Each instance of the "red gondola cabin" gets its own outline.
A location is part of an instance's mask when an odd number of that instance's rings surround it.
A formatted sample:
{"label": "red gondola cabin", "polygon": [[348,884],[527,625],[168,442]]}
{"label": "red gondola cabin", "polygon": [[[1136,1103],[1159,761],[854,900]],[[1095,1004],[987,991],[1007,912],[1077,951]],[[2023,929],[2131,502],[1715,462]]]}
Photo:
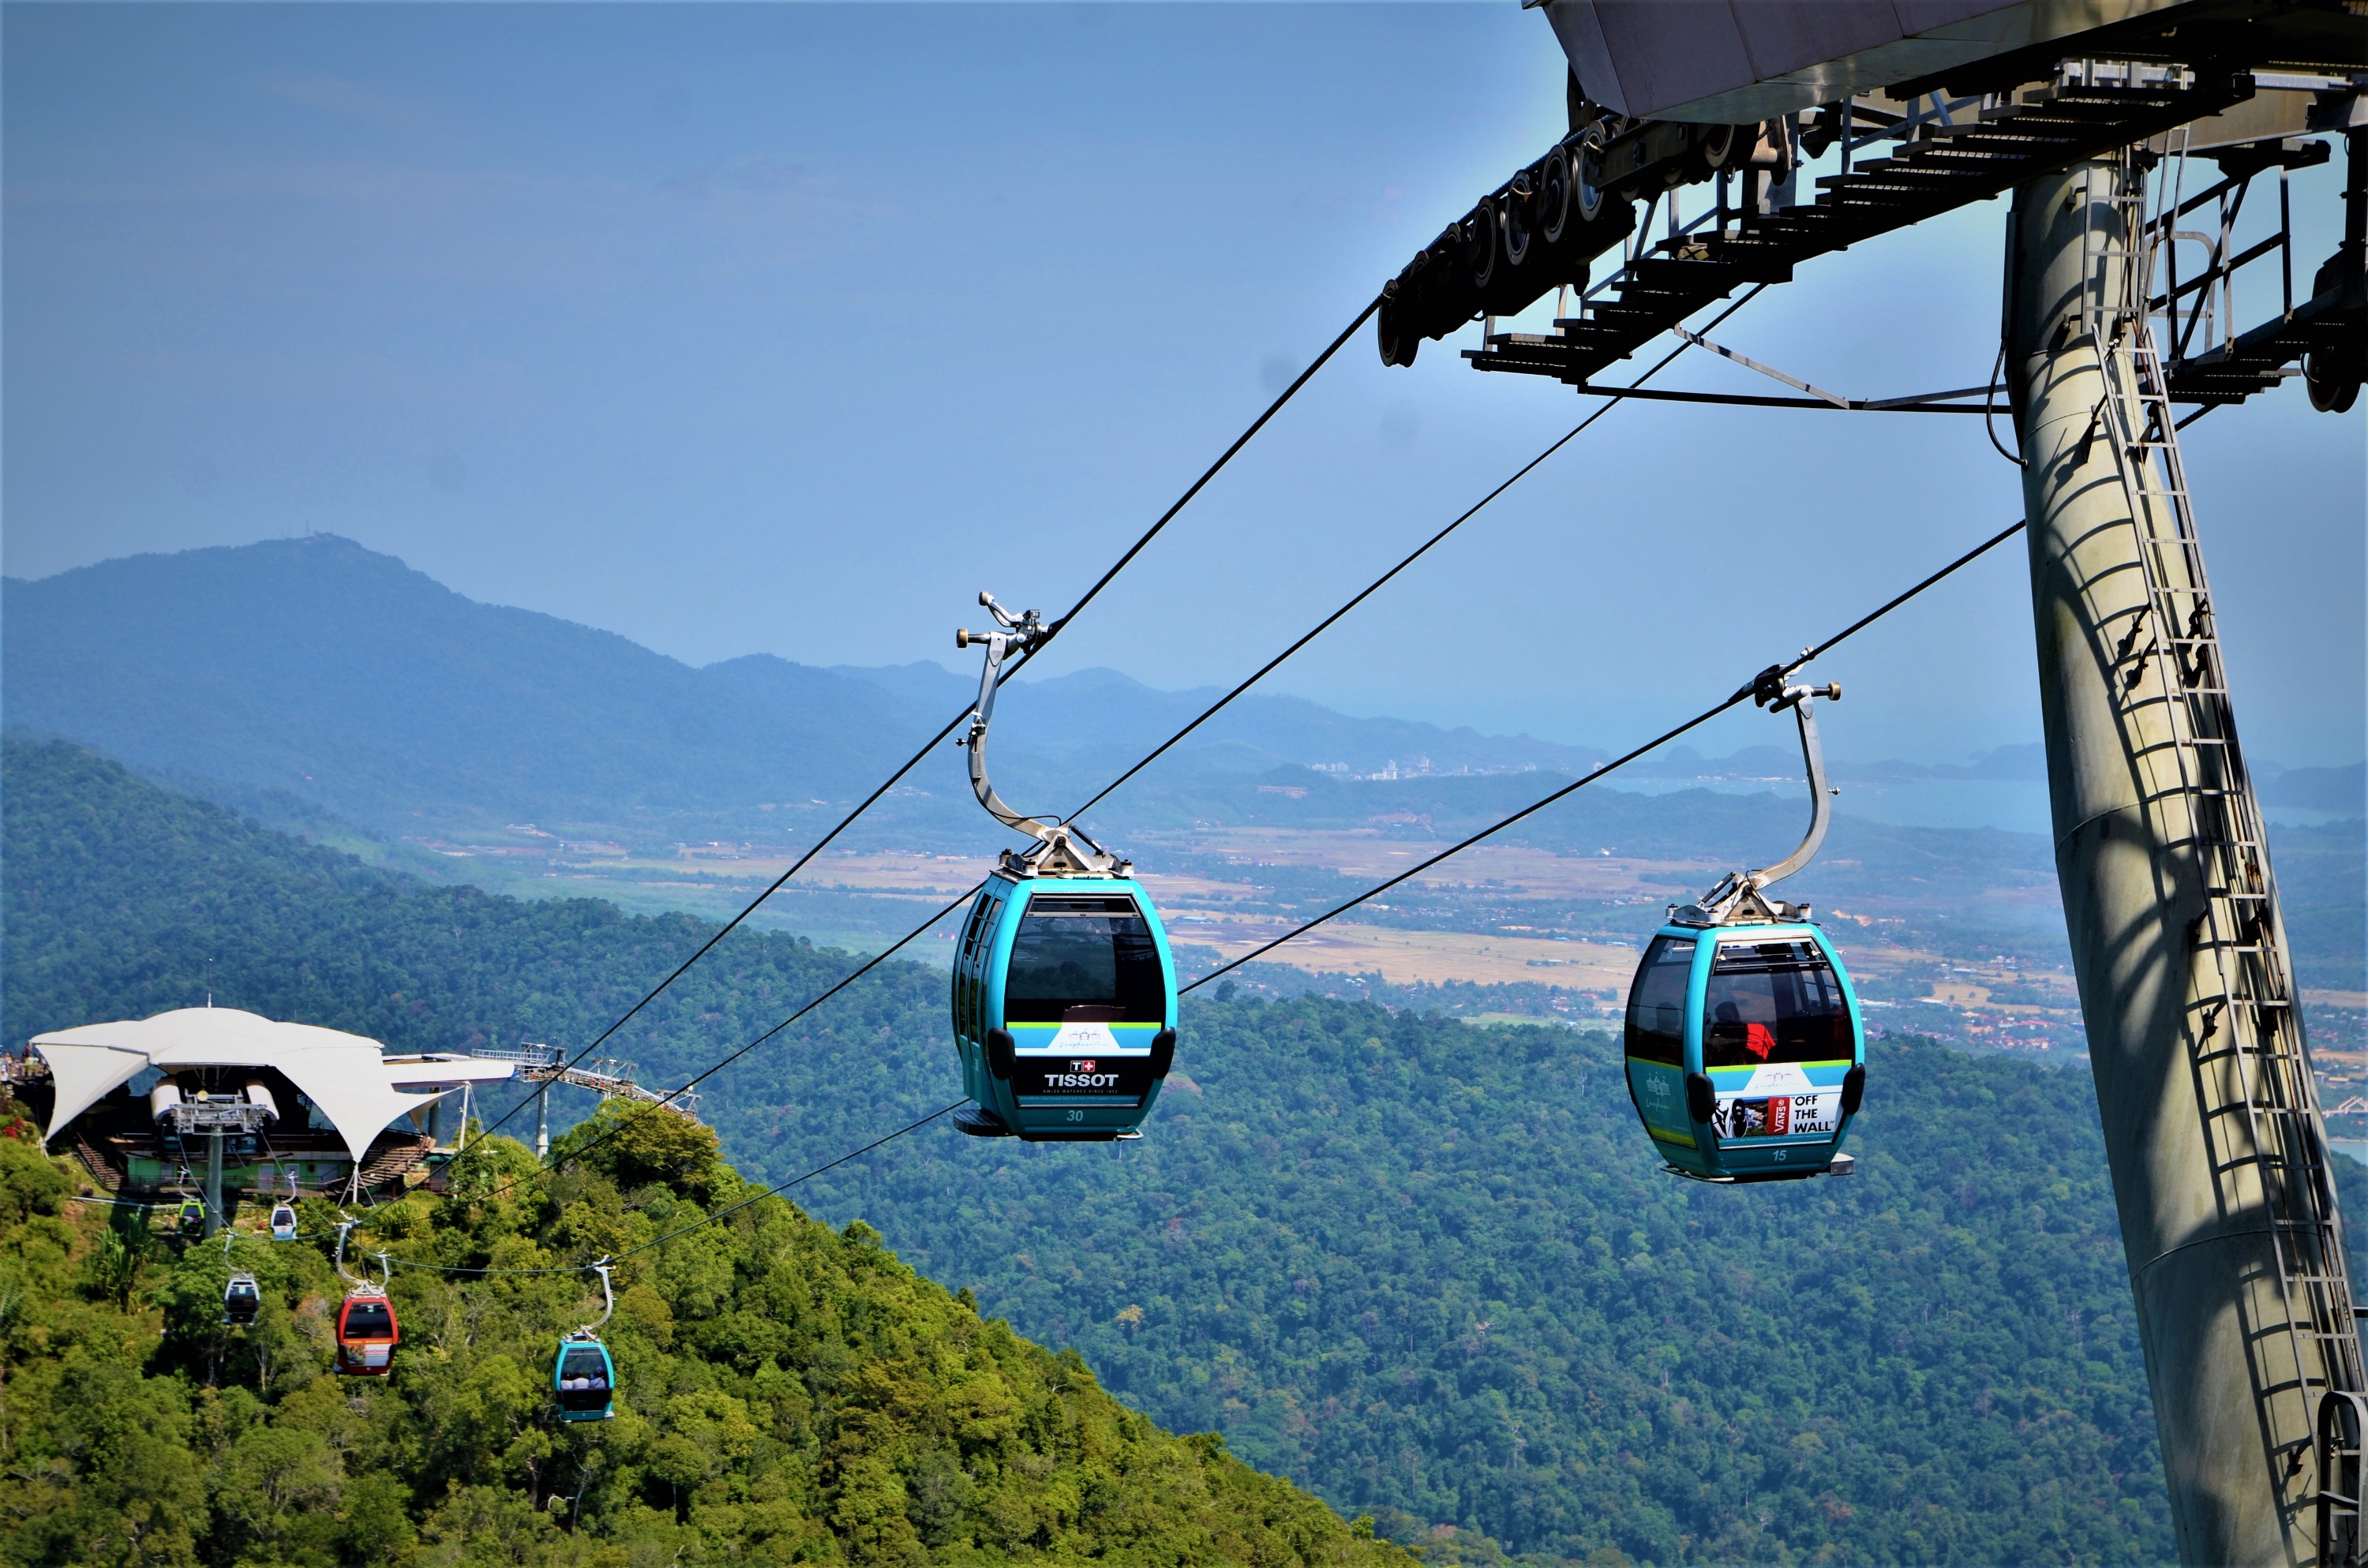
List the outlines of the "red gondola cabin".
{"label": "red gondola cabin", "polygon": [[342,1303],[336,1325],[337,1350],[336,1370],[342,1375],[386,1377],[391,1371],[393,1353],[401,1334],[391,1301],[377,1286],[365,1284],[350,1291]]}

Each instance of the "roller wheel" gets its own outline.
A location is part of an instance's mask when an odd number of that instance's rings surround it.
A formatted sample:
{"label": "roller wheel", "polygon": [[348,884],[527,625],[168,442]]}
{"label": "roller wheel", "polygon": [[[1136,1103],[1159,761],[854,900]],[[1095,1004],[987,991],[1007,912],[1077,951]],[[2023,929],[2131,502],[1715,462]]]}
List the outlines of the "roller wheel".
{"label": "roller wheel", "polygon": [[1533,178],[1534,194],[1531,208],[1536,240],[1548,247],[1560,246],[1577,208],[1571,158],[1566,150],[1558,146],[1539,165]]}
{"label": "roller wheel", "polygon": [[1523,267],[1533,248],[1533,221],[1534,197],[1523,177],[1497,199],[1503,260],[1509,268],[1519,269]]}
{"label": "roller wheel", "polygon": [[2338,351],[2314,350],[2304,357],[2303,368],[2305,389],[2313,407],[2319,412],[2346,413],[2354,405],[2362,383],[2362,367],[2357,357]]}
{"label": "roller wheel", "polygon": [[1414,362],[1420,340],[1419,335],[1406,329],[1404,318],[1405,312],[1395,297],[1385,297],[1378,311],[1376,322],[1377,344],[1383,363],[1386,366],[1407,366]]}
{"label": "roller wheel", "polygon": [[1494,199],[1486,199],[1463,223],[1463,256],[1467,277],[1473,288],[1485,290],[1494,278],[1499,255],[1498,214]]}
{"label": "roller wheel", "polygon": [[1572,160],[1574,205],[1579,221],[1592,222],[1600,212],[1605,194],[1601,187],[1604,135],[1600,126],[1591,126],[1582,132],[1576,153]]}
{"label": "roller wheel", "polygon": [[1731,125],[1719,125],[1708,128],[1695,150],[1697,166],[1703,176],[1713,175],[1727,166],[1737,152],[1737,128]]}
{"label": "roller wheel", "polygon": [[[2305,355],[2302,367],[2306,392],[2314,408],[2321,412],[2348,412],[2356,401],[2364,375],[2368,375],[2368,324],[2356,324],[2333,343],[2316,347]],[[2348,242],[2316,270],[2311,287],[2314,298],[2334,292],[2346,296],[2355,310],[2362,304],[2363,262],[2357,242]]]}

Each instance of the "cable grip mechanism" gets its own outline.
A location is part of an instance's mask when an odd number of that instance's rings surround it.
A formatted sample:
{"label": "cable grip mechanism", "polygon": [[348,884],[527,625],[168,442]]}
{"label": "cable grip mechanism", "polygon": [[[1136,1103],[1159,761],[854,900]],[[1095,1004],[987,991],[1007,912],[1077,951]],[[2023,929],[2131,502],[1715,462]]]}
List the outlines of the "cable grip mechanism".
{"label": "cable grip mechanism", "polygon": [[1839,700],[1842,689],[1839,682],[1819,686],[1788,684],[1788,669],[1780,664],[1761,672],[1747,689],[1756,705],[1774,714],[1789,709],[1795,714],[1812,801],[1812,817],[1803,842],[1789,856],[1764,869],[1730,872],[1693,904],[1672,910],[1672,919],[1679,924],[1707,926],[1754,922],[1806,921],[1810,916],[1810,906],[1763,898],[1762,890],[1806,867],[1820,848],[1831,824],[1833,790],[1828,784],[1813,706],[1814,699]]}
{"label": "cable grip mechanism", "polygon": [[1133,863],[1102,848],[1076,825],[1057,820],[1047,822],[1019,812],[1001,801],[987,777],[985,749],[1004,661],[1013,653],[1029,655],[1049,640],[1053,631],[1034,608],[1015,614],[1002,607],[989,592],[982,591],[978,599],[995,619],[996,629],[983,633],[959,628],[954,635],[958,650],[980,645],[985,651],[981,687],[962,744],[968,753],[970,779],[980,804],[999,822],[1039,841],[1022,855],[1004,852],[1003,867],[1017,875],[1044,877],[1130,875]]}

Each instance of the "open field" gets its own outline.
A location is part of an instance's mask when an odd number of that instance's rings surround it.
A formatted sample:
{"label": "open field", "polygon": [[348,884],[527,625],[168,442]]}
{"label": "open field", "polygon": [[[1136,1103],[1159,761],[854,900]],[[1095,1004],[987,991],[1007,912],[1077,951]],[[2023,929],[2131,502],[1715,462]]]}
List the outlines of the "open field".
{"label": "open field", "polygon": [[[1258,959],[1326,987],[1338,976],[1400,989],[1469,984],[1523,987],[1531,1015],[1601,1021],[1615,1016],[1641,949],[1668,903],[1691,898],[1728,868],[1708,859],[1565,851],[1485,843]],[[2006,1050],[2081,1051],[2077,990],[2062,961],[2052,879],[2022,870],[1987,880],[1978,853],[1960,863],[1907,864],[1878,875],[1829,854],[1831,896],[1819,910],[1851,968],[1873,1029],[1925,1033]],[[1191,973],[1245,954],[1378,881],[1405,871],[1445,846],[1419,824],[1385,822],[1361,827],[1215,826],[1143,834],[1129,842]],[[798,847],[782,842],[708,842],[659,846],[580,841],[519,824],[472,843],[419,840],[420,846],[483,869],[509,892],[607,897],[632,910],[682,909],[715,919],[734,914],[796,861]],[[755,924],[860,951],[878,951],[960,896],[993,868],[993,856],[918,849],[827,849],[765,904]],[[2368,1066],[2338,1058],[2361,1044],[2368,993],[2316,989],[2305,992],[2330,1095],[2368,1088]],[[921,962],[946,965],[961,919],[957,909],[905,950]]]}
{"label": "open field", "polygon": [[[1315,972],[1377,973],[1393,985],[1438,984],[1457,981],[1491,984],[1539,983],[1584,991],[1606,989],[1623,993],[1638,962],[1639,948],[1611,944],[1365,926],[1344,920],[1328,924],[1266,955],[1268,960]],[[1235,959],[1287,928],[1284,922],[1229,922],[1223,926],[1180,919],[1172,928],[1179,941],[1209,946]]]}
{"label": "open field", "polygon": [[[1708,885],[1719,873],[1710,861],[1646,859],[1606,854],[1589,856],[1557,854],[1522,847],[1482,843],[1423,876],[1420,884],[1436,888],[1483,888],[1512,896],[1555,899],[1645,898],[1663,902],[1681,896],[1679,889]],[[1149,842],[1197,858],[1215,857],[1240,866],[1247,878],[1262,868],[1326,869],[1362,880],[1378,881],[1402,872],[1446,846],[1431,838],[1411,838],[1379,828],[1326,831],[1253,828],[1216,828],[1183,835],[1145,835]]]}

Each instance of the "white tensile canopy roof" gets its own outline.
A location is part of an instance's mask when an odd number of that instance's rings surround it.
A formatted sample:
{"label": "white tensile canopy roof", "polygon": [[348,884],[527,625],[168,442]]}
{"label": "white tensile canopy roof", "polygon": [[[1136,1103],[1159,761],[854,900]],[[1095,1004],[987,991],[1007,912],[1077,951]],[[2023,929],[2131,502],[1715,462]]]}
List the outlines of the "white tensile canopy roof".
{"label": "white tensile canopy roof", "polygon": [[57,1096],[44,1141],[52,1138],[85,1109],[148,1067],[165,1072],[200,1067],[269,1067],[286,1075],[334,1126],[358,1164],[379,1131],[398,1118],[468,1084],[507,1081],[515,1072],[512,1063],[459,1056],[385,1057],[377,1040],[312,1025],[275,1021],[239,1009],[201,1007],[174,1010],[144,1019],[96,1024],[38,1035],[29,1042],[49,1065]]}

